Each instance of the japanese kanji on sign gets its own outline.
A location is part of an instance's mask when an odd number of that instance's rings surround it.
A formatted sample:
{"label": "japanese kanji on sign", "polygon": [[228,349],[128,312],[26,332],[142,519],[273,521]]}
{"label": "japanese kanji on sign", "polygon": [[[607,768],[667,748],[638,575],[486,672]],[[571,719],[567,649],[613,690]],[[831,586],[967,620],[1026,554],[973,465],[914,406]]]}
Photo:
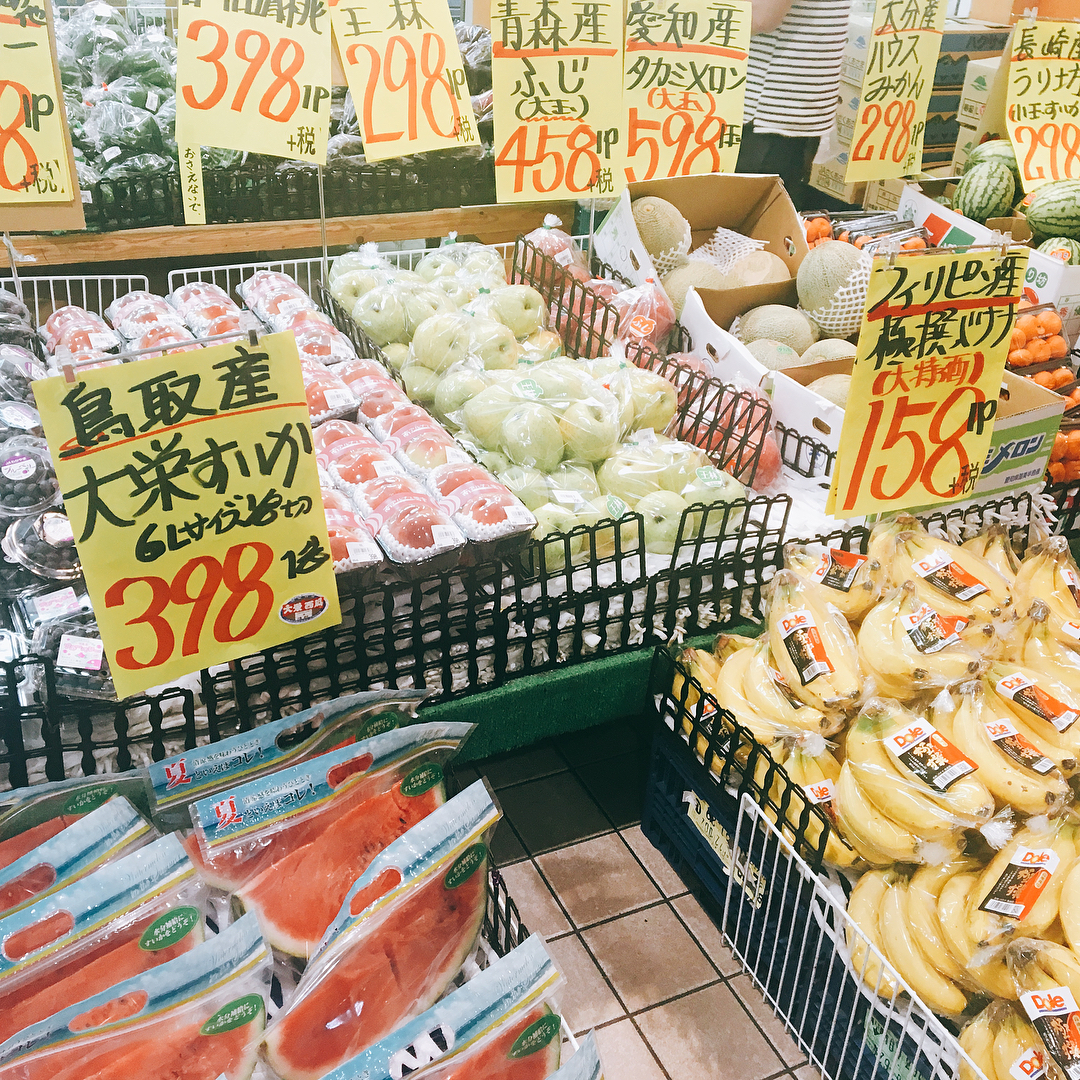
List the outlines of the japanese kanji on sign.
{"label": "japanese kanji on sign", "polygon": [[626,178],[632,182],[664,177],[734,171],[739,151],[752,7],[743,0],[722,3],[706,0],[685,0],[664,6],[651,0],[630,0],[625,31],[624,97],[627,114]]}
{"label": "japanese kanji on sign", "polygon": [[361,128],[367,160],[380,160],[415,153],[480,143],[460,52],[449,9],[444,0],[342,0],[331,6],[333,29]]}
{"label": "japanese kanji on sign", "polygon": [[1070,23],[1021,20],[1015,29],[1009,67],[1006,105],[1008,133],[1014,148],[1024,189],[1027,193],[1050,181],[1080,178],[1080,23]]}
{"label": "japanese kanji on sign", "polygon": [[990,442],[1016,306],[1021,296],[1027,262],[1027,248],[998,249],[879,255],[874,261],[827,511],[840,518],[927,506],[960,498],[975,488]]}
{"label": "japanese kanji on sign", "polygon": [[497,200],[504,203],[566,198],[612,196],[624,188],[625,116],[621,92],[623,73],[623,22],[621,5],[589,0],[499,0],[492,12],[495,169]]}
{"label": "japanese kanji on sign", "polygon": [[921,171],[926,120],[947,8],[941,0],[877,0],[872,27],[871,38],[846,173],[846,183],[901,177]]}
{"label": "japanese kanji on sign", "polygon": [[33,384],[118,696],[123,697],[194,671],[335,625],[340,615],[299,360],[292,333],[266,336],[257,344],[228,344],[79,373],[74,382],[59,376]]}

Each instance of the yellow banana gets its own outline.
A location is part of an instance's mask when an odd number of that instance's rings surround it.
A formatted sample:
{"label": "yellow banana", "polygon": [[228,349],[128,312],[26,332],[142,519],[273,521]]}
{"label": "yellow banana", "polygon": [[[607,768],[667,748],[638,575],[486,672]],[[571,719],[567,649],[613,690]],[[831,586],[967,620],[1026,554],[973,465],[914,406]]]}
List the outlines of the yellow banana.
{"label": "yellow banana", "polygon": [[1059,915],[1065,939],[1071,948],[1080,950],[1080,859],[1074,864],[1063,879],[1059,900]]}
{"label": "yellow banana", "polygon": [[1044,738],[1065,748],[1075,750],[1080,744],[1080,694],[1075,693],[1068,685],[1046,672],[1018,665],[997,663],[991,666],[986,674],[987,681],[1006,710],[1043,734]]}
{"label": "yellow banana", "polygon": [[1007,964],[1018,993],[1025,993],[1031,991],[1049,990],[1060,985],[1054,976],[1050,975],[1040,962],[1040,955],[1046,943],[1032,938],[1021,938],[1010,943],[1005,951]]}
{"label": "yellow banana", "polygon": [[854,972],[869,988],[883,998],[890,999],[900,992],[900,985],[885,968],[869,946],[873,945],[883,956],[885,952],[880,929],[879,918],[889,879],[887,872],[871,871],[859,878],[848,899],[847,912],[850,922],[846,927],[846,937]]}
{"label": "yellow banana", "polygon": [[910,528],[913,521],[916,527],[921,527],[917,520],[906,515],[882,522],[874,526],[869,537],[867,553],[869,558],[879,563],[885,575],[884,585],[888,587],[893,585],[888,576],[888,570],[893,558],[897,541],[900,533]]}
{"label": "yellow banana", "polygon": [[[840,765],[827,748],[816,756],[803,751],[798,740],[783,765],[794,784],[798,785],[812,803],[819,806],[832,824],[823,856],[828,864],[841,868],[851,867],[857,856],[855,850],[846,843],[841,832],[835,808],[835,786],[840,774]],[[813,849],[820,847],[821,826],[816,817],[810,817],[804,834]],[[823,802],[819,794],[825,786],[832,786],[833,799]]]}
{"label": "yellow banana", "polygon": [[[1080,724],[1063,733],[1025,709],[1010,710],[1009,701],[998,694],[994,685],[988,678],[982,679],[984,710],[990,719],[1003,719],[1013,724],[1022,735],[1055,763],[1065,776],[1072,776],[1080,766]],[[1010,666],[1008,670],[1016,670]]]}
{"label": "yellow banana", "polygon": [[719,663],[723,663],[732,654],[740,649],[753,647],[759,639],[740,635],[723,633],[718,635],[714,643],[713,654]]}
{"label": "yellow banana", "polygon": [[1080,638],[1073,642],[1071,647],[1064,645],[1051,633],[1049,625],[1050,614],[1048,605],[1040,599],[1032,602],[1027,614],[1015,623],[1010,636],[1008,660],[1048,675],[1066,685],[1080,698],[1080,655],[1074,650],[1080,647]]}
{"label": "yellow banana", "polygon": [[813,589],[818,592],[822,600],[833,605],[850,621],[859,622],[880,596],[883,574],[880,563],[867,557],[842,551],[826,549],[821,556],[813,556],[802,546],[790,545],[784,551],[785,566],[797,574]]}
{"label": "yellow banana", "polygon": [[835,803],[838,820],[845,837],[865,861],[871,865],[881,867],[888,866],[895,862],[924,862],[921,853],[926,846],[921,838],[900,824],[887,817],[868,799],[855,778],[849,762],[845,762],[836,783]]}
{"label": "yellow banana", "polygon": [[846,711],[854,707],[860,697],[862,684],[855,642],[843,617],[820,601],[817,595],[792,571],[782,570],[772,580],[772,601],[769,614],[769,642],[773,661],[795,696],[822,711]]}
{"label": "yellow banana", "polygon": [[952,1014],[962,1013],[967,1004],[967,997],[953,982],[929,963],[917,944],[908,913],[908,885],[901,878],[888,883],[880,913],[880,932],[885,948],[885,954],[892,965],[918,997],[934,1011]]}
{"label": "yellow banana", "polygon": [[907,914],[918,944],[927,960],[945,976],[962,986],[977,989],[965,968],[960,965],[945,943],[937,913],[938,898],[945,883],[957,873],[976,869],[978,864],[969,858],[939,866],[924,866],[919,868],[910,880],[908,887]]}
{"label": "yellow banana", "polygon": [[[1013,1080],[1018,1076],[1029,1076],[1039,1071],[1041,1065],[1045,1065],[1046,1053],[1041,1038],[1032,1025],[1012,1008],[1002,1022],[994,1039],[993,1062],[998,1080]],[[1026,1069],[1021,1066],[1026,1062],[1030,1063]]]}
{"label": "yellow banana", "polygon": [[[992,1005],[981,1012],[965,1025],[958,1038],[959,1045],[988,1080],[1001,1080],[995,1073],[994,1053],[995,1035],[998,1026],[995,1019],[995,1012]],[[960,1057],[958,1064],[958,1080],[978,1080],[977,1075],[964,1058]]]}
{"label": "yellow banana", "polygon": [[835,720],[827,717],[819,710],[806,705],[793,695],[786,684],[778,685],[779,673],[772,666],[769,644],[765,638],[760,638],[750,651],[752,656],[743,679],[743,690],[747,701],[752,710],[779,729],[788,729],[822,734],[831,731],[835,726]]}
{"label": "yellow banana", "polygon": [[1068,987],[1072,993],[1075,1000],[1080,1000],[1080,961],[1068,947],[1048,941],[1041,941],[1036,954],[1036,963],[1059,985]]}
{"label": "yellow banana", "polygon": [[1068,542],[1064,537],[1053,537],[1030,551],[1022,562],[1016,576],[1017,607],[1026,611],[1033,600],[1042,600],[1047,604],[1049,611],[1048,621],[1051,633],[1066,646],[1077,639],[1066,630],[1066,624],[1080,623],[1080,576],[1070,554]]}
{"label": "yellow banana", "polygon": [[938,916],[944,941],[956,959],[980,988],[994,996],[1010,1000],[1017,999],[1017,993],[1004,958],[994,959],[980,967],[970,967],[969,962],[975,954],[977,946],[969,935],[967,913],[969,897],[978,877],[973,873],[960,873],[949,879],[942,888],[938,903]]}
{"label": "yellow banana", "polygon": [[717,682],[716,695],[720,705],[731,713],[738,724],[750,731],[756,741],[764,745],[769,745],[781,734],[771,722],[758,714],[749,703],[743,689],[745,676],[753,659],[754,650],[747,648],[736,651],[724,663]]}
{"label": "yellow banana", "polygon": [[1006,528],[999,524],[993,524],[960,546],[989,563],[1011,586],[1015,581],[1020,563],[1013,550]]}

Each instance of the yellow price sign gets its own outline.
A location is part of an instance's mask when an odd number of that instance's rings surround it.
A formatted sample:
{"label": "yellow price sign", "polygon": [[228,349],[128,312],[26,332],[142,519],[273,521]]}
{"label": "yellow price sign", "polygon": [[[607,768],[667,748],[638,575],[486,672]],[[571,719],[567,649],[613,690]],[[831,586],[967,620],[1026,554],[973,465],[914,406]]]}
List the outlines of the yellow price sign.
{"label": "yellow price sign", "polygon": [[492,17],[493,54],[492,67],[494,112],[496,193],[499,203],[612,196],[624,188],[625,113],[622,100],[623,19],[619,5],[575,3],[570,0],[499,0]]}
{"label": "yellow price sign", "polygon": [[79,373],[73,382],[59,376],[33,384],[117,694],[125,697],[191,672],[337,625],[340,615],[303,382],[292,333],[266,336],[256,344],[227,344]]}
{"label": "yellow price sign", "polygon": [[64,119],[62,90],[52,52],[46,10],[42,7],[17,1],[6,5],[0,17],[0,204],[20,205],[63,202],[80,198],[69,165],[69,151]]}
{"label": "yellow price sign", "polygon": [[734,171],[739,151],[751,20],[751,4],[743,0],[720,3],[711,0],[679,0],[660,9],[650,4],[630,3],[625,26],[624,101],[627,111],[626,178],[631,182],[670,177]]}
{"label": "yellow price sign", "polygon": [[846,176],[847,183],[893,178],[920,172],[926,121],[944,25],[946,5],[936,0],[877,0]]}
{"label": "yellow price sign", "polygon": [[960,499],[975,489],[990,443],[1017,302],[1021,299],[1028,252],[1024,247],[982,251],[917,253],[875,256],[827,509],[831,515],[842,518],[921,507]]}
{"label": "yellow price sign", "polygon": [[180,5],[176,87],[176,139],[179,146],[214,146],[325,164],[330,108],[330,19],[321,0],[291,0],[284,4],[250,5],[239,9],[227,0],[182,0]]}
{"label": "yellow price sign", "polygon": [[1012,53],[1009,64],[1006,107],[1007,127],[1016,155],[1025,192],[1030,192],[1042,185],[1056,180],[1080,179],[1080,23],[1039,21],[1032,23],[1021,21],[1014,32]]}
{"label": "yellow price sign", "polygon": [[340,0],[331,7],[333,28],[357,114],[367,160],[381,160],[414,153],[480,144],[463,65],[448,5],[442,0],[366,0],[362,3]]}

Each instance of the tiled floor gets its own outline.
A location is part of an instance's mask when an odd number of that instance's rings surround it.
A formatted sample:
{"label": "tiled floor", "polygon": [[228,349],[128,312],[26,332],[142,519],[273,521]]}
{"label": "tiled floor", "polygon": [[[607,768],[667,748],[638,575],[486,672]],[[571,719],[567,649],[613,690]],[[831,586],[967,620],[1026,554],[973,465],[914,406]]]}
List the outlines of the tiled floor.
{"label": "tiled floor", "polygon": [[677,1080],[691,1074],[713,1080],[815,1080],[816,1075],[722,941],[719,930],[671,867],[640,831],[640,822],[648,761],[648,735],[632,722],[618,722],[457,769],[456,780],[463,785],[484,774],[495,791],[505,814],[493,841],[493,853],[526,925],[546,938],[552,955],[567,980],[560,999],[564,1016],[577,1035],[595,1027],[609,1080]]}

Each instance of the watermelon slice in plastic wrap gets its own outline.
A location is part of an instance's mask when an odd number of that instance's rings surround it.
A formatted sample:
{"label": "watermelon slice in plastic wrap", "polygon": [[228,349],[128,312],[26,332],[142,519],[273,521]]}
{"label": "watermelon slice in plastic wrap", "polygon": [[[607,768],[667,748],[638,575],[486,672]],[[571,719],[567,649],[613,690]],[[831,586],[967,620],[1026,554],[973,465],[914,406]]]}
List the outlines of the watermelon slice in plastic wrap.
{"label": "watermelon slice in plastic wrap", "polygon": [[272,1068],[286,1080],[315,1080],[385,1037],[403,1023],[430,1007],[446,990],[476,943],[486,910],[488,858],[486,839],[501,815],[480,780],[417,825],[378,855],[352,889],[303,975],[291,1005],[268,1029],[265,1052]]}
{"label": "watermelon slice in plastic wrap", "polygon": [[560,1058],[560,1019],[544,1004],[515,1019],[482,1045],[470,1051],[465,1051],[453,1061],[434,1065],[419,1074],[427,1080],[545,1080],[558,1070]]}

